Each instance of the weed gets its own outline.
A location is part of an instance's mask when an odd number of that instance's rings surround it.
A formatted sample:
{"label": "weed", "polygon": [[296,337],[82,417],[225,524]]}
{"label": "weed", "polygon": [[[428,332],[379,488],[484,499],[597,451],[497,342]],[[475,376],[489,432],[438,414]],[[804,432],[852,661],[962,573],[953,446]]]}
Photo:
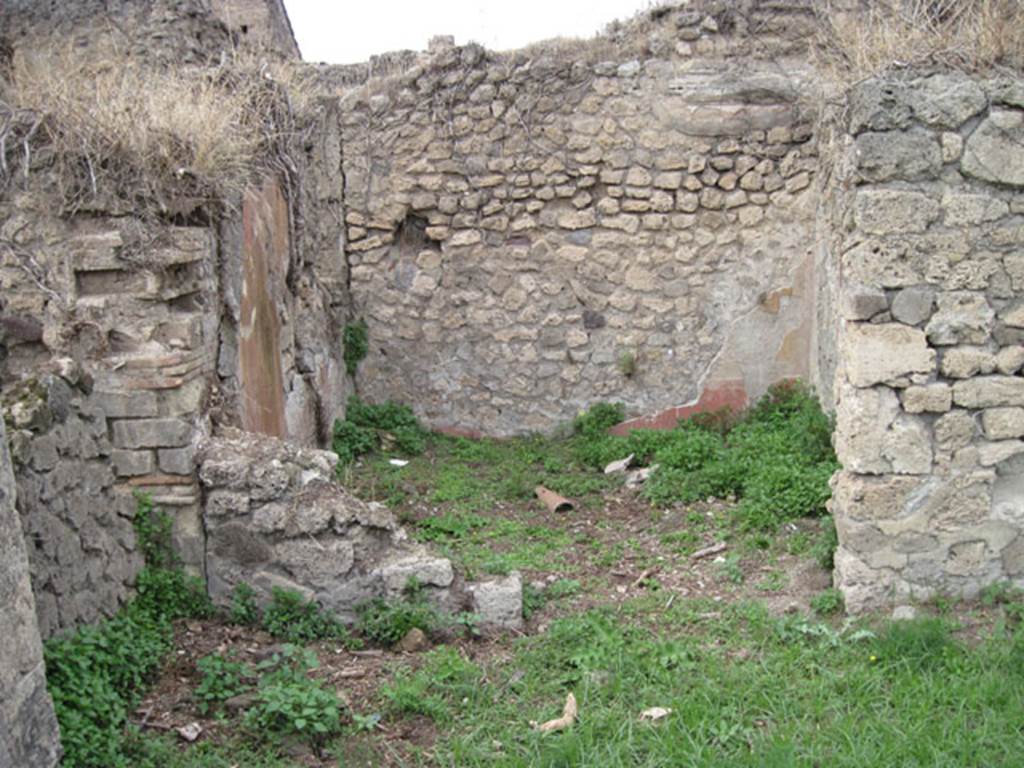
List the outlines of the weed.
{"label": "weed", "polygon": [[263,735],[304,737],[316,745],[322,744],[326,737],[340,731],[340,704],[336,695],[321,683],[310,678],[307,673],[318,666],[315,655],[309,651],[286,646],[283,654],[276,654],[258,668],[269,671],[260,678],[255,704],[245,713],[244,722],[252,730]]}
{"label": "weed", "polygon": [[739,555],[735,553],[730,553],[723,558],[718,564],[718,569],[720,577],[733,583],[738,585],[744,583],[745,577],[741,565],[741,560]]}
{"label": "weed", "polygon": [[426,433],[420,425],[411,410],[406,406],[390,402],[379,405],[366,404],[353,396],[348,401],[345,420],[336,420],[333,427],[332,449],[339,457],[339,468],[346,466],[360,457],[381,448],[389,450],[393,448],[409,456],[421,454],[426,447]]}
{"label": "weed", "polygon": [[198,703],[196,708],[202,714],[218,709],[224,702],[251,689],[252,672],[245,664],[231,660],[219,654],[211,654],[200,659],[196,664],[203,677],[193,694]]}
{"label": "weed", "polygon": [[208,615],[213,610],[201,582],[182,574],[170,546],[170,518],[155,509],[147,496],[137,496],[136,528],[140,549],[148,560],[137,580],[137,597],[111,619],[47,641],[44,651],[48,688],[54,702],[67,764],[85,768],[130,765],[125,752],[124,731],[128,713],[154,676],[172,643],[172,619]]}
{"label": "weed", "polygon": [[366,602],[357,607],[357,630],[370,641],[381,645],[390,646],[398,642],[413,628],[417,628],[428,634],[434,632],[442,626],[443,619],[436,609],[427,603],[421,595],[405,596],[401,599],[386,600],[381,598],[376,598]]}
{"label": "weed", "polygon": [[456,707],[486,701],[492,696],[488,686],[481,683],[481,672],[479,667],[465,659],[456,649],[446,646],[442,646],[424,655],[422,668],[413,674],[400,669],[391,681],[380,690],[389,711],[394,714],[411,714],[427,716],[441,723],[451,722]]}
{"label": "weed", "polygon": [[824,616],[839,614],[843,612],[844,608],[844,602],[842,594],[838,589],[830,588],[823,591],[810,600],[810,607],[818,614]]}
{"label": "weed", "polygon": [[825,515],[822,519],[822,530],[811,549],[811,553],[814,558],[823,569],[830,571],[834,569],[834,554],[838,547],[838,536],[833,518]]}
{"label": "weed", "polygon": [[618,356],[617,363],[617,367],[621,375],[629,379],[637,373],[637,356],[635,352],[629,351],[624,351]]}
{"label": "weed", "polygon": [[315,601],[305,600],[301,594],[296,591],[273,587],[271,602],[264,611],[262,621],[263,628],[272,635],[291,643],[302,643],[322,639],[336,639],[347,645],[352,645],[354,640],[346,627],[335,617],[323,611]]}
{"label": "weed", "polygon": [[255,626],[260,623],[261,613],[256,601],[256,591],[245,582],[240,582],[233,588],[229,612],[229,618],[232,623],[244,626]]}
{"label": "weed", "polygon": [[368,337],[368,328],[364,320],[360,320],[353,323],[346,324],[343,331],[343,357],[348,375],[355,377],[359,364],[366,356],[369,350]]}

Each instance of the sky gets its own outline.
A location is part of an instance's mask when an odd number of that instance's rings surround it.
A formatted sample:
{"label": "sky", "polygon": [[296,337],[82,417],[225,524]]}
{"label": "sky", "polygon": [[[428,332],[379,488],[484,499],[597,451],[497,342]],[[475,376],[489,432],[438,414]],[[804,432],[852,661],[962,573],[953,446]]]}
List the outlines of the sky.
{"label": "sky", "polygon": [[651,4],[648,0],[290,0],[284,1],[304,59],[311,62],[354,63],[368,60],[370,55],[401,49],[424,50],[430,38],[436,35],[454,35],[457,43],[478,42],[493,50],[507,50],[552,37],[591,37],[612,20],[628,17]]}

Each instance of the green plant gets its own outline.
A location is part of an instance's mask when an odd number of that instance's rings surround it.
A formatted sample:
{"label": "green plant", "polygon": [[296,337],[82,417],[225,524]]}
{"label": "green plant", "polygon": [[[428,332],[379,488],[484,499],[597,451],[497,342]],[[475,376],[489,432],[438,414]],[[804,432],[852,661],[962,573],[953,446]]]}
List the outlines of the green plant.
{"label": "green plant", "polygon": [[364,403],[353,395],[348,401],[345,420],[336,420],[333,427],[332,449],[339,457],[339,467],[349,464],[359,457],[371,453],[381,447],[394,448],[407,455],[418,455],[425,449],[427,433],[420,425],[409,407],[392,402],[376,405]]}
{"label": "green plant", "polygon": [[211,654],[197,661],[197,668],[202,674],[202,678],[193,695],[198,702],[197,708],[202,715],[220,707],[226,700],[252,689],[252,671],[245,664],[231,660],[219,654]]}
{"label": "green plant", "polygon": [[940,665],[962,651],[951,635],[949,625],[944,619],[926,617],[910,620],[894,621],[877,637],[876,654],[881,661],[894,664],[905,664],[914,669],[919,669]]}
{"label": "green plant", "polygon": [[338,619],[322,610],[314,600],[307,600],[297,591],[274,587],[272,591],[271,602],[263,612],[262,627],[272,635],[291,643],[302,643],[322,639],[336,639],[350,645],[353,641],[349,631]]}
{"label": "green plant", "polygon": [[311,652],[285,645],[284,651],[258,666],[259,670],[265,671],[259,682],[254,705],[245,713],[244,723],[257,733],[274,736],[302,736],[318,747],[329,736],[340,731],[340,703],[335,693],[329,690],[320,682],[309,677],[308,672],[317,667],[316,656]]}
{"label": "green plant", "polygon": [[637,372],[637,356],[635,352],[629,351],[624,351],[618,355],[617,363],[617,367],[620,373],[627,378],[631,378]]}
{"label": "green plant", "polygon": [[260,623],[261,613],[256,600],[256,593],[251,586],[244,582],[240,582],[233,588],[229,612],[229,618],[232,623],[244,626],[255,626]]}
{"label": "green plant", "polygon": [[368,328],[364,320],[346,324],[343,331],[343,356],[347,373],[351,376],[355,376],[360,362],[365,358],[369,350],[368,337]]}
{"label": "green plant", "polygon": [[434,632],[443,625],[443,620],[437,610],[427,603],[421,595],[407,595],[400,599],[390,599],[376,598],[365,602],[357,607],[357,629],[364,637],[377,644],[389,646],[399,642],[412,628],[417,628],[428,634]]}
{"label": "green plant", "polygon": [[831,615],[842,613],[844,609],[844,602],[842,594],[838,589],[830,588],[823,591],[810,600],[810,606],[818,615]]}
{"label": "green plant", "polygon": [[124,750],[124,728],[129,712],[155,674],[172,643],[172,619],[209,616],[213,609],[202,582],[183,573],[171,547],[171,518],[153,507],[150,497],[139,494],[134,522],[138,543],[147,563],[136,579],[136,597],[111,619],[47,641],[44,650],[48,686],[58,719],[67,764],[87,768],[94,766],[117,768],[131,764]]}
{"label": "green plant", "polygon": [[625,406],[620,403],[612,403],[602,402],[596,404],[575,419],[573,426],[575,433],[584,437],[603,437],[608,429],[623,421],[625,414]]}

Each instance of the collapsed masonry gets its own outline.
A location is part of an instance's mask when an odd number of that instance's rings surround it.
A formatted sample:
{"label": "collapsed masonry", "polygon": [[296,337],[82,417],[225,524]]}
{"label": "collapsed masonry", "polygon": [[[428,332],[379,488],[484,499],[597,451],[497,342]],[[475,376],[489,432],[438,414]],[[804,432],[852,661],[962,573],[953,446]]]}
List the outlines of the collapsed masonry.
{"label": "collapsed masonry", "polygon": [[[836,476],[833,506],[840,535],[836,580],[854,611],[938,593],[969,596],[996,579],[1024,582],[1024,400],[1021,261],[1024,247],[1024,86],[1019,79],[924,73],[860,83],[841,108],[824,112],[806,47],[815,23],[812,4],[798,0],[762,0],[706,13],[686,7],[662,9],[591,43],[544,45],[509,55],[439,44],[431,53],[383,56],[362,67],[307,67],[320,95],[297,126],[291,162],[215,212],[193,201],[154,219],[98,197],[74,213],[49,205],[46,157],[0,197],[0,374],[35,604],[43,637],[112,613],[127,596],[140,563],[130,523],[134,490],[147,491],[174,516],[177,549],[219,598],[238,582],[296,588],[345,614],[364,597],[390,594],[414,573],[443,604],[473,600],[507,619],[514,582],[465,591],[449,564],[411,546],[386,510],[354,500],[334,483],[331,455],[320,452],[349,395],[407,401],[432,428],[497,435],[552,429],[598,399],[623,400],[636,418],[623,427],[667,426],[692,411],[745,405],[777,380],[805,377],[837,413],[836,447],[845,470]],[[174,59],[176,19],[204,30],[182,42],[181,61],[216,60],[242,12],[273,26],[279,5],[163,0],[130,17],[153,54]],[[367,324],[370,347],[353,380],[346,372],[340,331],[359,319]],[[281,40],[284,31],[243,26],[263,41]],[[83,33],[79,17],[56,24]]]}

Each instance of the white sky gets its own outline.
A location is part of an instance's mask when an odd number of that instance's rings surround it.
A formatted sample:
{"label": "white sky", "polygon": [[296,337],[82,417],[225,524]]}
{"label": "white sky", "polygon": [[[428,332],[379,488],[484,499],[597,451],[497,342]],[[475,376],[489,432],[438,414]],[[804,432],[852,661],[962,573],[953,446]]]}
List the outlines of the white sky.
{"label": "white sky", "polygon": [[631,16],[634,12],[652,4],[647,0],[285,0],[292,26],[305,60],[314,62],[353,63],[367,60],[370,55],[400,49],[424,50],[430,38],[436,35],[454,35],[458,45],[476,41],[493,50],[507,50],[552,37],[590,37],[611,21]]}

